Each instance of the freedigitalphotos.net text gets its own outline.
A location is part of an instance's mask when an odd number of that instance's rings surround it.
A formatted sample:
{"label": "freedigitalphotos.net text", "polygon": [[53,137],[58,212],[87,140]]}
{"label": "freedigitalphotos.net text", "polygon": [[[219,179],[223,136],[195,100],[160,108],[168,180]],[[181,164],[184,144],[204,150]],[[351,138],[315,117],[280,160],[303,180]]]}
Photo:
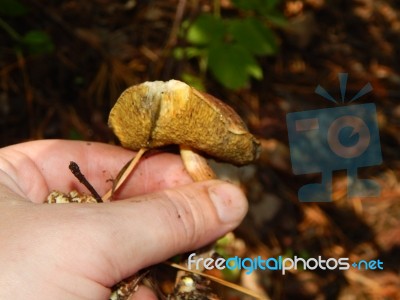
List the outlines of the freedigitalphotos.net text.
{"label": "freedigitalphotos.net text", "polygon": [[383,262],[379,260],[361,260],[357,262],[350,263],[348,258],[344,257],[340,258],[329,258],[325,259],[320,256],[317,258],[303,258],[295,256],[291,258],[281,256],[264,259],[260,256],[253,258],[241,258],[237,256],[226,259],[224,258],[196,258],[196,253],[189,254],[188,263],[189,269],[194,269],[198,270],[205,269],[210,270],[215,268],[220,270],[224,269],[235,270],[246,270],[245,274],[250,274],[255,270],[270,270],[275,271],[279,270],[284,276],[288,270],[314,270],[318,269],[323,270],[347,270],[352,267],[362,270],[383,270]]}

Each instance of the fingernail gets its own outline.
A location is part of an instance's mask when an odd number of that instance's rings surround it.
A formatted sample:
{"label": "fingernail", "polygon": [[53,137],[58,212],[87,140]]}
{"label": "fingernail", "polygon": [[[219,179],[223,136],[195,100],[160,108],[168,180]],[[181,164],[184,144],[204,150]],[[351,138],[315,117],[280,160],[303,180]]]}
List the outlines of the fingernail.
{"label": "fingernail", "polygon": [[221,183],[212,186],[208,188],[209,195],[215,207],[220,220],[224,223],[239,223],[244,217],[247,211],[247,200],[243,192],[237,187],[231,184],[226,183]]}

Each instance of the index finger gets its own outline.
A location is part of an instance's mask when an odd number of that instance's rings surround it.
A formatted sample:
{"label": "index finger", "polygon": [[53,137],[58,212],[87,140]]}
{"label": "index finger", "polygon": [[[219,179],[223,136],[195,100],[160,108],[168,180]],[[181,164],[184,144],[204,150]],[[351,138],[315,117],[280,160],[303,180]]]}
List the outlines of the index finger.
{"label": "index finger", "polygon": [[[76,162],[85,176],[101,196],[112,187],[112,181],[126,163],[134,157],[135,152],[116,146],[101,143],[80,141],[52,140],[42,140],[23,143],[6,147],[0,150],[0,168],[3,172],[2,176],[10,176],[20,190],[19,192],[34,202],[43,202],[50,191],[55,190],[66,192],[75,189],[89,193],[87,189],[81,185],[68,168],[70,161]],[[179,156],[167,153],[153,154],[142,158],[134,171],[121,188],[121,192],[117,196],[123,198],[181,185],[192,182],[189,176],[186,172]]]}

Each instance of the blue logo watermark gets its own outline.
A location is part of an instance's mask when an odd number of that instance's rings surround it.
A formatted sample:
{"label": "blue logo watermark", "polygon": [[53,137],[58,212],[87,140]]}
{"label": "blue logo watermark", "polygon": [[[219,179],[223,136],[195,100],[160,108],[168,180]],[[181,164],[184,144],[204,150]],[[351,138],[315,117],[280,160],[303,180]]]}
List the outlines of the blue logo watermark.
{"label": "blue logo watermark", "polygon": [[[286,117],[289,138],[290,152],[293,174],[298,175],[321,173],[322,178],[321,183],[313,183],[305,185],[297,192],[300,202],[332,202],[332,172],[338,170],[347,170],[348,184],[347,193],[348,197],[367,197],[380,196],[380,187],[378,183],[370,179],[359,179],[357,172],[359,168],[378,165],[382,163],[382,159],[375,103],[361,104],[349,104],[372,90],[371,83],[366,84],[349,102],[345,103],[345,96],[348,73],[339,73],[341,97],[341,103],[348,105],[329,108],[290,113]],[[330,101],[339,104],[324,88],[318,86],[315,92]]]}

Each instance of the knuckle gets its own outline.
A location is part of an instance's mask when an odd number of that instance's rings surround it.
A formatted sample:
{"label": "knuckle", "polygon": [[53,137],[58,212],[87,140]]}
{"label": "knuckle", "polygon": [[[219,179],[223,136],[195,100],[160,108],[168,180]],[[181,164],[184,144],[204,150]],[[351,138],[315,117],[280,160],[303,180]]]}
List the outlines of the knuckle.
{"label": "knuckle", "polygon": [[166,192],[167,200],[169,203],[168,217],[176,220],[175,227],[171,229],[173,240],[176,243],[181,242],[177,239],[185,239],[186,242],[192,245],[197,243],[206,225],[202,211],[199,206],[198,196],[192,194],[187,191],[171,190]]}

